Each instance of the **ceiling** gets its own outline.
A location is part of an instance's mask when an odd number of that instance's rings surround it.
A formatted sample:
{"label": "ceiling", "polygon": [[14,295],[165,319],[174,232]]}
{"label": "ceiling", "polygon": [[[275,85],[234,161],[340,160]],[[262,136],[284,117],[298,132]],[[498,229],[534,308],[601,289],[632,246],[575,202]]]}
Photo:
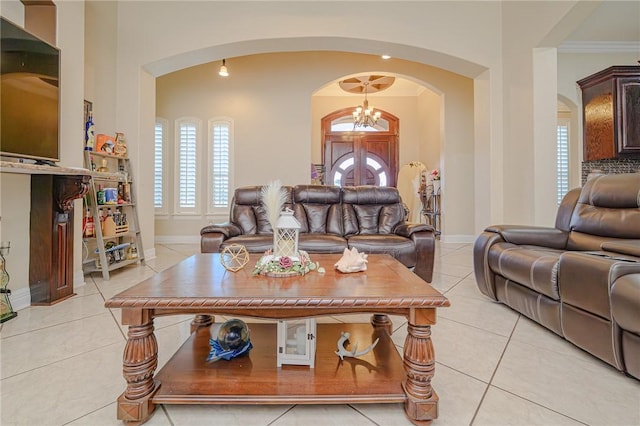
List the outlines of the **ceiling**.
{"label": "ceiling", "polygon": [[605,0],[577,29],[566,38],[566,41],[577,42],[633,42],[640,43],[640,1],[629,0],[625,1],[613,1]]}
{"label": "ceiling", "polygon": [[[601,5],[596,8],[593,13],[580,24],[565,40],[573,45],[582,43],[587,44],[595,42],[607,42],[636,43],[640,60],[640,1],[631,0],[619,1],[604,0]],[[404,78],[396,76],[395,82],[387,89],[375,94],[377,96],[416,96],[426,89],[422,86]],[[337,81],[317,91],[313,96],[355,96],[341,89]]]}

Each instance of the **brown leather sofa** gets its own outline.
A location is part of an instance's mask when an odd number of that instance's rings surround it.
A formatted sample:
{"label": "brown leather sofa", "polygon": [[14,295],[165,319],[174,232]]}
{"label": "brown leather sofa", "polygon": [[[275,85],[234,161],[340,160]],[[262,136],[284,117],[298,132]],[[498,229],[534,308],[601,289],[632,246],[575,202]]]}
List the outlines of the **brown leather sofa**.
{"label": "brown leather sofa", "polygon": [[[393,256],[427,282],[432,281],[435,246],[435,238],[432,226],[404,222],[405,211],[397,188],[368,186],[346,187],[311,185],[300,185],[286,188],[287,198],[285,206],[291,208],[301,225],[298,248],[309,253],[342,253],[345,248],[355,247],[358,251],[366,253],[385,253]],[[220,251],[230,244],[242,244],[252,253],[261,253],[272,247],[273,231],[267,219],[261,200],[261,186],[254,186],[235,189],[228,222],[207,226],[201,230],[201,249],[203,253]]]}
{"label": "brown leather sofa", "polygon": [[633,377],[640,379],[640,173],[602,176],[589,180],[583,188],[570,191],[564,198],[558,211],[554,228],[510,225],[489,226],[477,239],[474,248],[474,271],[477,284],[481,292],[491,298],[501,302],[551,330],[581,348]]}

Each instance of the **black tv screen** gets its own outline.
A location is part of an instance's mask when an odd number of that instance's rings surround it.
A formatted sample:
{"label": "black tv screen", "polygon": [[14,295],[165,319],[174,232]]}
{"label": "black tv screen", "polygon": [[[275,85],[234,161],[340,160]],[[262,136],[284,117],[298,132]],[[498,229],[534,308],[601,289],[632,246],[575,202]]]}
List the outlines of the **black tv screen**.
{"label": "black tv screen", "polygon": [[59,84],[60,54],[59,50],[4,18],[0,18],[1,45],[0,76],[1,119],[0,124],[0,155],[14,157],[59,162]]}

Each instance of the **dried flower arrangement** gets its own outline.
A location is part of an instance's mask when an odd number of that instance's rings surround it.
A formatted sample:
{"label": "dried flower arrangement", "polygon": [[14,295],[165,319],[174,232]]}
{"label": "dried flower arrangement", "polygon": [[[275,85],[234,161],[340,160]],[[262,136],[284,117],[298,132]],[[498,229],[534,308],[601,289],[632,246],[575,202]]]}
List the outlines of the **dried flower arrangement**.
{"label": "dried flower arrangement", "polygon": [[298,250],[299,257],[295,258],[285,256],[278,259],[273,256],[271,248],[264,253],[264,254],[257,262],[252,275],[262,275],[282,277],[300,275],[304,275],[309,272],[320,268],[318,262],[313,262],[306,251]]}

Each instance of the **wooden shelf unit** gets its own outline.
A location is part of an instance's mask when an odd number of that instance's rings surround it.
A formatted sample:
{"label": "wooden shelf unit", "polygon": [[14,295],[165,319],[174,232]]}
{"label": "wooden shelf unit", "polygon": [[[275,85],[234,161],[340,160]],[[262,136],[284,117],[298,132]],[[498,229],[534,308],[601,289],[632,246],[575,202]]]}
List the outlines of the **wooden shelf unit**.
{"label": "wooden shelf unit", "polygon": [[[83,273],[88,274],[94,272],[101,272],[104,280],[110,280],[110,272],[138,262],[144,263],[144,252],[137,211],[135,186],[128,157],[125,157],[93,151],[85,151],[85,166],[91,170],[96,163],[91,159],[106,159],[109,169],[118,171],[103,172],[91,171],[91,179],[89,192],[85,198],[83,214],[88,209],[94,221],[95,237],[83,237],[87,253],[83,261]],[[99,185],[103,185],[107,188],[116,188],[119,183],[129,184],[129,201],[122,203],[98,204],[97,195]],[[105,213],[109,209],[119,210],[127,215],[128,223],[126,232],[124,227],[116,228],[116,235],[105,235],[100,225],[101,213]],[[104,245],[111,241],[118,245],[128,243],[135,246],[137,257],[130,259],[122,256],[120,261],[113,262],[109,261],[108,251]],[[119,229],[124,232],[118,232]]]}

